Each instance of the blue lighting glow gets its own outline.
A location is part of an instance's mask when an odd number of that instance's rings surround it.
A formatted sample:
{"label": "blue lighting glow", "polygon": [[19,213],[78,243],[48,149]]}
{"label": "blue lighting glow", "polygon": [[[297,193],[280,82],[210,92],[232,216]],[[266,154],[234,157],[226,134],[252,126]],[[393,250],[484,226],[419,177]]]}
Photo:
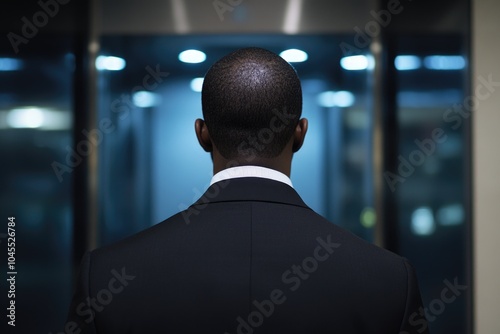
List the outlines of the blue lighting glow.
{"label": "blue lighting glow", "polygon": [[463,206],[459,203],[455,203],[457,204],[452,204],[441,207],[437,212],[437,219],[439,224],[443,226],[451,226],[463,224],[465,221],[465,214]]}
{"label": "blue lighting glow", "polygon": [[16,71],[22,69],[23,65],[22,61],[18,59],[12,58],[0,58],[0,71]]}
{"label": "blue lighting glow", "polygon": [[206,59],[206,55],[204,52],[197,50],[193,49],[189,49],[184,51],[179,54],[178,59],[183,62],[186,63],[200,63],[205,61]]}
{"label": "blue lighting glow", "polygon": [[412,214],[411,219],[411,229],[414,234],[421,236],[427,236],[433,234],[436,228],[436,224],[434,218],[432,210],[428,207],[420,207],[415,210]]}
{"label": "blue lighting glow", "polygon": [[335,95],[334,100],[336,105],[339,107],[349,107],[353,105],[355,100],[354,96],[351,92],[347,91],[339,91],[335,93]]}
{"label": "blue lighting glow", "polygon": [[104,71],[104,70],[111,71],[119,71],[124,69],[126,65],[126,61],[122,58],[113,56],[98,56],[96,59],[96,66],[97,70]]}
{"label": "blue lighting glow", "polygon": [[147,91],[139,91],[135,93],[134,93],[132,97],[134,105],[140,108],[147,108],[155,106],[159,104],[160,102],[160,97],[158,94]]}
{"label": "blue lighting glow", "polygon": [[301,50],[297,49],[289,49],[280,53],[280,56],[288,62],[303,62],[307,60],[309,55],[305,52]]}
{"label": "blue lighting glow", "polygon": [[201,78],[196,78],[192,79],[190,85],[191,89],[195,92],[201,92],[202,90],[202,89],[204,78],[200,77]]}
{"label": "blue lighting glow", "polygon": [[27,107],[25,108],[20,108],[11,110],[7,115],[7,123],[9,127],[14,128],[38,128],[42,126],[44,122],[44,113],[42,109],[35,107]]}
{"label": "blue lighting glow", "polygon": [[455,55],[456,56],[431,55],[433,56],[428,56],[424,58],[424,65],[427,69],[436,70],[460,70],[465,68],[466,64],[464,57]]}
{"label": "blue lighting glow", "polygon": [[320,93],[318,96],[317,100],[319,105],[323,107],[334,107],[335,105],[335,92],[331,91],[325,91],[327,92]]}
{"label": "blue lighting glow", "polygon": [[412,70],[419,69],[421,66],[421,61],[419,57],[418,56],[410,55],[401,55],[396,57],[394,62],[396,69],[401,71],[408,70]]}
{"label": "blue lighting glow", "polygon": [[353,105],[355,101],[355,97],[351,92],[347,91],[340,91],[336,92],[332,91],[325,91],[327,92],[320,93],[317,98],[317,101],[320,106],[328,108],[333,107],[343,107],[341,108],[349,107]]}
{"label": "blue lighting glow", "polygon": [[341,58],[340,63],[341,67],[346,70],[361,70],[372,69],[374,64],[374,60],[373,57],[369,56],[361,55],[356,55],[354,56],[349,56]]}
{"label": "blue lighting glow", "polygon": [[72,124],[71,112],[59,111],[43,107],[31,106],[24,107],[18,107],[5,112],[0,110],[0,119],[5,118],[5,124],[0,124],[0,128],[23,129],[50,130],[66,130],[71,128]]}

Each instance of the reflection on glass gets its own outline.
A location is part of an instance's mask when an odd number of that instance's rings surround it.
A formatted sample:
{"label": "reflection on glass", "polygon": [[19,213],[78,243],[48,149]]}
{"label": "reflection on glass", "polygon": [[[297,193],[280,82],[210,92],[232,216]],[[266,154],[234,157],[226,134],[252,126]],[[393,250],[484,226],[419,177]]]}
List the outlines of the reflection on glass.
{"label": "reflection on glass", "polygon": [[[368,240],[373,240],[374,213],[366,208],[372,207],[370,140],[371,136],[367,81],[368,71],[339,71],[342,55],[338,47],[340,39],[334,36],[275,36],[271,35],[213,36],[154,37],[105,37],[101,43],[103,54],[121,55],[127,62],[126,68],[118,72],[100,71],[100,118],[110,118],[117,129],[106,136],[101,147],[101,224],[100,242],[106,244],[159,222],[185,208],[196,200],[208,186],[212,170],[209,156],[198,145],[193,129],[194,119],[202,117],[200,93],[204,75],[213,62],[233,50],[251,45],[267,48],[293,63],[302,81],[303,89],[303,117],[309,118],[309,131],[304,146],[294,159],[292,169],[292,181],[306,203],[329,219]],[[165,79],[150,87],[143,82],[152,73],[148,68],[170,73]],[[196,50],[181,48],[185,43],[198,46]],[[365,69],[369,67],[371,57],[361,56],[365,61]],[[139,57],[135,50],[150,50]]]}
{"label": "reflection on glass", "polygon": [[[465,94],[466,60],[460,53],[464,43],[461,39],[445,36],[432,38],[408,39],[401,43],[401,54],[395,58],[394,65],[396,69],[398,86],[396,99],[398,127],[398,175],[403,178],[394,183],[398,224],[399,253],[411,260],[417,269],[425,306],[438,297],[444,286],[444,280],[456,280],[461,284],[466,284],[466,231],[464,207],[467,199],[465,168],[470,157],[465,156],[467,140],[465,128],[468,119],[460,117],[460,127],[455,119],[459,114],[457,108],[464,102]],[[446,306],[446,311],[439,315],[431,314],[430,331],[438,333],[466,333],[467,297],[463,294],[456,301]],[[446,54],[436,54],[436,50],[442,49],[442,44],[447,46]]]}
{"label": "reflection on glass", "polygon": [[[6,222],[8,216],[16,217],[16,269],[18,273],[16,281],[16,330],[23,333],[47,333],[58,330],[63,325],[72,287],[72,232],[71,173],[65,173],[61,180],[53,167],[55,162],[65,164],[67,150],[72,144],[72,90],[73,68],[67,56],[71,50],[67,39],[63,37],[46,39],[40,36],[16,58],[3,57],[4,50],[0,49],[0,155],[2,159],[0,166],[0,210]],[[6,252],[6,235],[0,234],[0,248]],[[7,273],[6,261],[1,260],[0,271]],[[6,309],[6,298],[2,298],[2,310]]]}

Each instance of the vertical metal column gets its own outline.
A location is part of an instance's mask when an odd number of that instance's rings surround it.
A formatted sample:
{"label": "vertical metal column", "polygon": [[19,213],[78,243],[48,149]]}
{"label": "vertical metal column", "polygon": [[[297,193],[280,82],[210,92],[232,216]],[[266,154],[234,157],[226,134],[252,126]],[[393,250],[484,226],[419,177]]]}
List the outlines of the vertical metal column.
{"label": "vertical metal column", "polygon": [[[464,122],[464,135],[466,139],[465,152],[465,156],[469,158],[467,163],[465,163],[464,188],[465,197],[463,202],[464,204],[466,224],[465,241],[465,250],[466,258],[465,269],[466,281],[469,288],[465,291],[467,300],[466,305],[466,312],[467,316],[466,325],[466,333],[473,333],[475,320],[473,307],[474,293],[474,281],[473,242],[474,238],[473,219],[473,168],[472,159],[474,156],[472,140],[473,136],[472,130],[473,128],[474,117],[471,117],[469,122]],[[473,63],[472,54],[472,27],[472,1],[467,1],[467,21],[464,29],[465,41],[465,47],[463,51],[465,58],[469,60],[469,64]],[[471,64],[466,70],[464,89],[464,96],[472,96],[473,84],[474,78],[472,74]]]}
{"label": "vertical metal column", "polygon": [[[98,49],[98,22],[99,18],[98,11],[99,0],[78,1],[79,20],[77,32],[75,38],[74,108],[74,116],[73,149],[78,149],[78,145],[89,140],[81,131],[85,130],[90,131],[98,128],[96,100],[96,81],[97,75],[95,65],[95,60]],[[97,205],[98,191],[97,175],[98,145],[91,145],[88,156],[84,157],[82,162],[73,169],[73,245],[73,261],[75,265],[79,263],[85,251],[97,247],[97,235],[98,209]]]}
{"label": "vertical metal column", "polygon": [[399,82],[398,77],[398,73],[394,65],[394,61],[397,55],[398,48],[397,44],[396,36],[389,33],[384,33],[382,42],[384,48],[382,64],[383,68],[381,84],[384,90],[382,95],[383,111],[382,119],[383,125],[383,169],[380,178],[382,178],[382,184],[381,195],[383,199],[384,223],[384,247],[394,252],[399,253],[400,238],[400,226],[398,196],[397,192],[391,190],[384,176],[385,171],[398,171],[399,141],[398,106],[397,102],[398,88]]}
{"label": "vertical metal column", "polygon": [[[386,215],[384,201],[384,180],[383,176],[386,156],[383,148],[385,140],[384,136],[385,132],[384,115],[385,106],[383,97],[385,92],[384,91],[385,78],[384,74],[385,64],[383,45],[383,28],[379,34],[374,36],[371,42],[370,49],[374,63],[371,76],[369,78],[372,89],[373,116],[372,143],[373,184],[374,200],[373,202],[376,215],[376,221],[374,237],[374,243],[380,247],[384,247],[386,242],[385,233],[385,229]],[[383,0],[372,0],[373,7],[377,10],[381,7]]]}
{"label": "vertical metal column", "polygon": [[[97,92],[98,75],[95,63],[100,47],[99,37],[100,31],[100,24],[101,20],[100,5],[101,0],[90,0],[90,4],[89,27],[88,56],[89,61],[87,70],[88,72],[88,115],[88,125],[90,129],[98,129],[99,124],[97,102],[98,97]],[[98,162],[99,144],[97,144],[88,157],[88,181],[87,185],[88,189],[88,226],[87,230],[88,234],[87,249],[93,249],[97,247],[98,239],[98,221],[99,217],[98,202],[99,196],[98,185]]]}
{"label": "vertical metal column", "polygon": [[[374,65],[372,79],[373,93],[373,171],[374,193],[374,205],[376,214],[375,243],[384,248],[397,252],[398,247],[398,216],[395,193],[392,193],[385,181],[384,173],[389,170],[397,170],[398,138],[397,108],[396,104],[397,94],[397,73],[392,63],[395,57],[395,41],[383,27],[380,33],[373,38],[370,47],[374,60]],[[386,0],[381,0],[374,3],[375,8],[379,9],[386,6]]]}
{"label": "vertical metal column", "polygon": [[374,207],[376,214],[376,220],[374,240],[375,244],[382,247],[385,245],[385,235],[384,231],[385,225],[384,195],[384,182],[383,178],[385,153],[383,149],[384,137],[384,127],[383,116],[384,112],[383,95],[383,66],[382,64],[384,60],[382,46],[382,36],[376,36],[372,41],[370,48],[374,61],[373,75],[371,77],[373,90],[372,91],[373,110],[372,151],[373,175]]}

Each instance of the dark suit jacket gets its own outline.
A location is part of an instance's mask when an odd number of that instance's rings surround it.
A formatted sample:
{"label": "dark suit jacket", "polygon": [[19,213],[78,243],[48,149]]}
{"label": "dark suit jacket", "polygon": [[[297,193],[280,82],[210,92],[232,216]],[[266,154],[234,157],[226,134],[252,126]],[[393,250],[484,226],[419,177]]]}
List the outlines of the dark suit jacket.
{"label": "dark suit jacket", "polygon": [[216,183],[209,188],[202,198],[186,210],[140,233],[113,245],[87,253],[82,261],[80,273],[66,328],[66,333],[247,333],[377,333],[381,334],[412,333],[427,333],[427,325],[421,313],[422,303],[414,270],[406,259],[366,242],[326,220],[307,207],[293,188],[276,181],[257,178],[239,178]]}

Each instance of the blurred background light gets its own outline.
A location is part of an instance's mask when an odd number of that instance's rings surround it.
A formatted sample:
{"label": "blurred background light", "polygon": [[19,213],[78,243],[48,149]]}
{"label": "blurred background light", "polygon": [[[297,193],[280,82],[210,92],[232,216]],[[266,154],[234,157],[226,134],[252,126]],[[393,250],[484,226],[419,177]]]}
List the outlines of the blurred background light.
{"label": "blurred background light", "polygon": [[[455,89],[434,90],[426,91],[403,90],[401,89],[397,94],[397,101],[398,105],[404,108],[431,108],[437,106],[445,106],[452,105],[462,98],[462,91]],[[408,125],[417,120],[414,119],[408,120],[401,118],[401,122]],[[409,114],[404,112],[398,117],[405,117]]]}
{"label": "blurred background light", "polygon": [[334,101],[337,107],[349,107],[353,105],[355,100],[354,96],[351,92],[347,91],[339,91],[335,93],[334,97]]}
{"label": "blurred background light", "polygon": [[96,57],[96,66],[97,70],[104,71],[104,70],[111,71],[119,71],[124,69],[126,65],[126,61],[122,58],[113,56],[101,56],[103,55]]}
{"label": "blurred background light", "polygon": [[72,120],[72,114],[69,112],[58,111],[50,109],[31,106],[29,107],[16,108],[8,111],[0,111],[0,129],[26,129],[49,130],[68,130],[71,128]]}
{"label": "blurred background light", "polygon": [[375,210],[371,207],[365,207],[362,211],[360,215],[360,222],[363,227],[367,228],[371,228],[375,226],[376,222],[376,215]]}
{"label": "blurred background light", "polygon": [[44,121],[44,117],[43,110],[39,108],[33,107],[25,107],[27,108],[12,109],[7,115],[7,125],[12,128],[37,128],[43,125]]}
{"label": "blurred background light", "polygon": [[355,97],[351,92],[347,91],[340,91],[336,92],[332,91],[326,91],[318,94],[317,101],[320,106],[328,108],[331,107],[349,107],[353,105],[355,101]]}
{"label": "blurred background light", "polygon": [[429,207],[420,207],[415,210],[412,214],[411,219],[411,231],[415,234],[421,236],[427,236],[433,234],[436,228],[436,226],[432,211]]}
{"label": "blurred background light", "polygon": [[22,61],[18,59],[12,58],[0,58],[0,71],[14,71],[22,69],[23,65]]}
{"label": "blurred background light", "polygon": [[436,214],[438,223],[443,226],[450,226],[463,224],[465,221],[465,214],[463,206],[459,203],[455,203],[457,204],[452,204],[444,206],[439,209]]}
{"label": "blurred background light", "polygon": [[401,71],[408,70],[412,70],[419,69],[421,66],[421,61],[419,57],[418,56],[410,55],[400,55],[395,58],[394,62],[396,69]]}
{"label": "blurred background light", "polygon": [[372,69],[374,64],[374,60],[373,57],[369,56],[361,55],[356,55],[354,56],[349,56],[341,58],[340,63],[341,67],[346,70],[361,70]]}
{"label": "blurred background light", "polygon": [[186,63],[200,63],[205,61],[206,59],[206,55],[204,52],[197,50],[193,49],[189,49],[184,51],[179,54],[178,59],[183,62]]}
{"label": "blurred background light", "polygon": [[186,5],[185,1],[181,0],[171,0],[172,12],[172,17],[175,31],[182,34],[184,33],[188,33],[190,29],[189,25],[189,21],[187,16]]}
{"label": "blurred background light", "polygon": [[202,89],[204,78],[200,77],[199,78],[195,78],[191,80],[190,85],[191,89],[196,92],[201,92],[202,90]]}
{"label": "blurred background light", "polygon": [[454,56],[432,55],[433,56],[428,56],[424,58],[424,65],[427,69],[436,70],[460,70],[465,68],[466,63],[464,57],[456,55]]}
{"label": "blurred background light", "polygon": [[319,94],[317,99],[318,103],[320,106],[329,108],[330,107],[334,107],[335,105],[335,92],[333,91],[327,91]]}
{"label": "blurred background light", "polygon": [[287,3],[285,11],[285,17],[283,25],[283,32],[287,34],[295,34],[299,31],[299,27],[302,8],[302,0],[287,0]]}
{"label": "blurred background light", "polygon": [[140,108],[147,108],[155,106],[160,104],[161,100],[160,96],[158,94],[148,91],[138,91],[133,94],[132,98],[134,105]]}
{"label": "blurred background light", "polygon": [[301,50],[297,49],[289,49],[280,53],[280,56],[287,61],[291,63],[292,62],[303,62],[307,60],[309,55],[305,52]]}

